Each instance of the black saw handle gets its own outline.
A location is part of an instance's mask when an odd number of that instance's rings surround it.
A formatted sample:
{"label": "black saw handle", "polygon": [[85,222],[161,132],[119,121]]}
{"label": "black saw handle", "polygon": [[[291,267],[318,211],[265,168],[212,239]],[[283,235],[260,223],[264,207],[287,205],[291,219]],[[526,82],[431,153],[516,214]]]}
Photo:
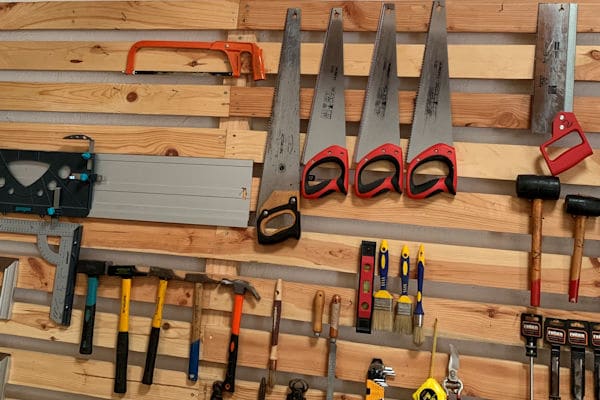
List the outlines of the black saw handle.
{"label": "black saw handle", "polygon": [[[274,191],[264,203],[257,217],[257,235],[259,244],[267,245],[280,243],[290,238],[300,239],[301,234],[300,213],[298,209],[298,201],[299,199],[298,192]],[[274,219],[285,214],[289,215],[294,219],[291,225],[269,232],[267,230],[267,224]]]}

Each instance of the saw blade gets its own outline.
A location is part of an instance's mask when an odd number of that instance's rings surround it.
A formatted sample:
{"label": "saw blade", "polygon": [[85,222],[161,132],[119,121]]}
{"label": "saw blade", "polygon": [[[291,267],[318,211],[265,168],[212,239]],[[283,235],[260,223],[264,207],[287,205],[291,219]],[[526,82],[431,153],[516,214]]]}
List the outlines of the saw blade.
{"label": "saw blade", "polygon": [[279,68],[274,95],[270,127],[268,131],[264,160],[264,168],[260,185],[257,210],[261,209],[264,202],[274,190],[299,190],[300,173],[299,169],[300,159],[299,155],[300,121],[299,115],[300,67],[300,24],[301,10],[297,8],[289,8],[287,14],[281,50]]}
{"label": "saw blade", "polygon": [[447,41],[446,16],[445,0],[433,1],[429,30],[427,37],[421,72],[419,86],[416,99],[411,132],[407,154],[407,162],[411,162],[415,157],[428,148],[437,143],[444,143],[449,145],[453,144],[450,98]]}
{"label": "saw blade", "polygon": [[397,74],[396,39],[395,4],[384,4],[382,7],[366,91],[365,98],[354,158],[356,163],[370,152],[381,145],[388,143],[400,145],[400,140],[398,102],[399,80]]}
{"label": "saw blade", "polygon": [[314,94],[304,150],[301,163],[305,164],[321,151],[332,145],[337,145],[345,148],[345,113],[344,82],[343,31],[342,8],[332,8],[327,31],[325,36],[322,60]]}
{"label": "saw blade", "polygon": [[577,13],[577,4],[538,4],[537,42],[535,53],[534,80],[534,91],[531,118],[531,129],[533,133],[550,135],[552,131],[552,122],[557,113],[562,111],[571,112],[573,108],[573,99],[576,41]]}

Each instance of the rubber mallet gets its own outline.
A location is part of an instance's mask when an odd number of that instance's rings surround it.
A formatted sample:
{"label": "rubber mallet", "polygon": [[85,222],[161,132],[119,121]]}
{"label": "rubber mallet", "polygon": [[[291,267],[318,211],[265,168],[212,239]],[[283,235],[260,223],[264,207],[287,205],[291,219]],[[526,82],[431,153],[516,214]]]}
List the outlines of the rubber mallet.
{"label": "rubber mallet", "polygon": [[557,200],[560,194],[560,181],[558,177],[550,176],[524,175],[518,175],[516,182],[516,190],[518,197],[532,199],[532,229],[530,277],[531,306],[538,307],[540,304],[541,282],[541,256],[543,205],[543,200]]}
{"label": "rubber mallet", "polygon": [[569,301],[575,304],[578,300],[579,284],[585,236],[585,224],[588,217],[596,217],[600,216],[600,198],[576,195],[567,195],[565,199],[565,208],[567,212],[575,217],[574,238],[574,246],[571,260],[570,271],[569,294]]}

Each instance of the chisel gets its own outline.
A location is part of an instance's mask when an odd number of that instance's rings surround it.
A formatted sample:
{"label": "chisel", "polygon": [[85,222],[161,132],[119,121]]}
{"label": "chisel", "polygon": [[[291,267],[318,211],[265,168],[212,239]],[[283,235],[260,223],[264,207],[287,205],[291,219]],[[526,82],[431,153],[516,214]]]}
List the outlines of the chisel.
{"label": "chisel", "polygon": [[553,318],[546,318],[544,322],[544,338],[546,342],[551,345],[550,374],[550,391],[549,400],[560,400],[560,347],[566,344],[567,339],[566,322],[565,320]]}
{"label": "chisel", "polygon": [[339,320],[341,304],[341,297],[337,294],[332,297],[330,313],[330,323],[329,344],[328,367],[328,372],[327,379],[328,379],[326,400],[333,400],[333,396],[335,379],[336,354]]}
{"label": "chisel", "polygon": [[588,323],[584,321],[568,320],[567,323],[567,337],[571,352],[571,391],[572,399],[577,400],[583,400],[585,396],[585,348],[588,344]]}
{"label": "chisel", "polygon": [[593,349],[594,353],[594,370],[593,374],[594,388],[594,400],[600,400],[600,323],[590,323],[589,346]]}
{"label": "chisel", "polygon": [[524,313],[521,316],[521,334],[526,340],[526,355],[529,359],[530,364],[529,369],[530,381],[529,386],[530,394],[529,399],[534,400],[534,363],[533,359],[537,357],[537,342],[542,336],[542,326],[543,318],[541,315]]}

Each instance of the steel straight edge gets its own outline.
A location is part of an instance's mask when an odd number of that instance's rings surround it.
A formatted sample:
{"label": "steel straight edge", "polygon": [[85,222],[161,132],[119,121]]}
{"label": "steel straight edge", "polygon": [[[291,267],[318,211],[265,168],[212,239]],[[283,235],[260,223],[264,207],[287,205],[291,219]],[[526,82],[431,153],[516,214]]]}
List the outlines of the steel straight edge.
{"label": "steel straight edge", "polygon": [[148,156],[138,155],[96,154],[96,173],[102,177],[94,186],[94,194],[90,217],[139,221],[239,227],[248,227],[253,161],[210,158]]}

